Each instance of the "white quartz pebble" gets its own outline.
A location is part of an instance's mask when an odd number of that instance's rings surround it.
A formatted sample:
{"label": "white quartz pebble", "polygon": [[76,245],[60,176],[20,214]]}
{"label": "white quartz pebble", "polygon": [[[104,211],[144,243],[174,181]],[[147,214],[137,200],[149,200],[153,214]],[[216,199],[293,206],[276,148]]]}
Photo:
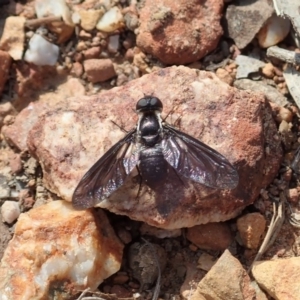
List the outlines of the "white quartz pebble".
{"label": "white quartz pebble", "polygon": [[59,48],[58,46],[51,43],[46,40],[41,36],[37,34],[34,34],[29,43],[29,48],[26,50],[24,58],[25,61],[33,63],[36,65],[55,65],[58,59],[59,53]]}
{"label": "white quartz pebble", "polygon": [[7,223],[10,224],[12,223],[19,217],[20,213],[20,208],[18,202],[14,201],[5,201],[1,207],[1,211],[2,221]]}
{"label": "white quartz pebble", "polygon": [[81,18],[79,13],[77,12],[73,12],[72,15],[72,22],[75,24],[80,24]]}
{"label": "white quartz pebble", "polygon": [[123,16],[119,8],[117,7],[113,7],[105,13],[97,24],[96,27],[98,30],[106,32],[112,32],[122,27],[123,25]]}

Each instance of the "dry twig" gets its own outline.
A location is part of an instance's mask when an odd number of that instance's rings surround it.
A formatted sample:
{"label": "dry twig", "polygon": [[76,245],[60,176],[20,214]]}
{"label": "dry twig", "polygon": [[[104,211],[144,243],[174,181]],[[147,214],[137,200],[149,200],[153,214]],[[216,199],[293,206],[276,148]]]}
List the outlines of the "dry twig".
{"label": "dry twig", "polygon": [[248,271],[248,273],[251,271],[253,266],[255,262],[261,258],[261,257],[265,252],[274,242],[281,228],[284,221],[284,205],[286,201],[286,197],[285,196],[284,191],[280,193],[280,201],[277,207],[276,203],[273,203],[273,216],[266,235],[262,244]]}
{"label": "dry twig", "polygon": [[285,50],[287,49],[280,48],[277,46],[272,46],[267,49],[267,56],[270,57],[276,58],[282,61],[296,65],[300,65],[300,53],[296,53],[295,51]]}
{"label": "dry twig", "polygon": [[30,28],[33,27],[37,27],[46,24],[59,21],[62,21],[62,18],[57,16],[50,16],[46,17],[37,19],[28,20],[25,22],[25,26]]}

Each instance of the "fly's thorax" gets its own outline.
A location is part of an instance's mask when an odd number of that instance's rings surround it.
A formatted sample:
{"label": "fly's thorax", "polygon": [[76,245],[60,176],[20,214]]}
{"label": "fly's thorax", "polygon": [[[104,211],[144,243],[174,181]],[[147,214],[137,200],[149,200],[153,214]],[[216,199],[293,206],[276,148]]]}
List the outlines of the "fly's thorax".
{"label": "fly's thorax", "polygon": [[140,142],[147,147],[153,147],[162,140],[162,127],[161,123],[160,112],[154,112],[146,112],[140,114],[139,122],[137,127],[138,129],[138,134]]}

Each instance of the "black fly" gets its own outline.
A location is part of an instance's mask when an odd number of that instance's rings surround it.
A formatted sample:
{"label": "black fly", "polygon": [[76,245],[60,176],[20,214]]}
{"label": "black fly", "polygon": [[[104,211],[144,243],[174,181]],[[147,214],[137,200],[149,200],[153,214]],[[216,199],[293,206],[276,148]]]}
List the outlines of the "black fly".
{"label": "black fly", "polygon": [[73,195],[72,201],[75,208],[80,209],[91,207],[108,197],[120,187],[124,184],[125,180],[135,167],[137,167],[142,180],[151,189],[156,190],[168,178],[168,174],[172,169],[183,183],[185,179],[189,179],[208,187],[218,189],[233,189],[237,186],[239,179],[238,173],[228,160],[219,153],[203,143],[163,122],[160,115],[163,107],[162,103],[158,98],[151,96],[146,96],[137,101],[136,110],[139,116],[139,120],[137,126],[125,135],[126,136],[109,149],[88,171],[83,177],[76,188]]}

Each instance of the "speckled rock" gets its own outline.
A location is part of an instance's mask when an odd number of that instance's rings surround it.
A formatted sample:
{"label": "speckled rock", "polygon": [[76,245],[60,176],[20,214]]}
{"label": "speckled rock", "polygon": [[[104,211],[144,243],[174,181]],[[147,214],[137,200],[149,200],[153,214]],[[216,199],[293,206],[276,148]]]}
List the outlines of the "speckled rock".
{"label": "speckled rock", "polygon": [[237,221],[237,227],[242,241],[244,246],[250,249],[257,249],[260,243],[261,239],[262,236],[266,228],[266,221],[264,217],[264,216],[259,213],[250,213],[240,217]]}
{"label": "speckled rock", "polygon": [[299,279],[300,257],[291,257],[293,258],[279,259],[271,261],[262,261],[256,262],[252,270],[252,274],[260,287],[269,295],[273,298],[277,300],[285,299],[292,300],[300,300],[300,284]]}
{"label": "speckled rock", "polygon": [[140,11],[140,22],[139,33],[137,37],[137,45],[144,51],[154,56],[166,64],[187,64],[199,60],[208,53],[215,49],[222,34],[222,28],[220,24],[220,19],[222,15],[223,1],[219,0],[209,0],[204,3],[196,0],[182,0],[178,1],[166,0],[146,0]]}
{"label": "speckled rock", "polygon": [[228,250],[226,250],[211,269],[206,275],[200,282],[195,293],[191,298],[191,300],[206,299],[222,300],[224,299],[239,300],[237,299],[251,300],[256,299],[256,293],[254,289],[251,285],[251,281],[249,276],[240,263],[236,258],[232,256]]}
{"label": "speckled rock", "polygon": [[[31,113],[26,109],[17,116],[15,124],[8,126],[4,132],[5,136],[13,143],[14,139],[26,141],[32,154],[40,161],[43,171],[44,185],[53,192],[70,201],[75,187],[83,175],[98,159],[103,153],[125,135],[111,120],[128,130],[135,126],[138,117],[132,111],[138,99],[145,94],[152,94],[160,98],[164,105],[163,117],[173,110],[167,121],[171,124],[180,117],[180,129],[206,143],[228,158],[236,167],[240,176],[240,182],[237,188],[231,191],[223,190],[212,192],[191,182],[188,187],[176,186],[162,197],[142,185],[140,192],[141,197],[137,197],[139,186],[133,171],[124,185],[107,199],[97,205],[115,213],[126,215],[133,219],[143,221],[153,226],[169,229],[189,227],[204,223],[224,221],[238,215],[243,208],[254,201],[262,188],[269,184],[277,173],[280,165],[282,150],[269,104],[262,95],[247,91],[240,91],[220,81],[214,74],[181,66],[167,68],[144,76],[121,87],[103,92],[97,96],[72,98],[50,109],[45,107],[43,112],[38,113],[38,104],[31,106]],[[34,123],[26,117],[34,112],[42,116]],[[207,197],[207,191],[212,193]]]}
{"label": "speckled rock", "polygon": [[45,299],[54,292],[59,294],[60,287],[65,292],[61,294],[62,299],[70,299],[70,295],[77,289],[84,289],[88,287],[95,289],[103,280],[119,270],[121,262],[123,246],[116,237],[104,213],[100,211],[96,213],[91,210],[81,211],[75,211],[70,204],[64,201],[55,201],[31,210],[27,213],[21,214],[17,223],[14,236],[6,250],[0,264],[0,299],[19,299],[21,294],[23,299]]}

